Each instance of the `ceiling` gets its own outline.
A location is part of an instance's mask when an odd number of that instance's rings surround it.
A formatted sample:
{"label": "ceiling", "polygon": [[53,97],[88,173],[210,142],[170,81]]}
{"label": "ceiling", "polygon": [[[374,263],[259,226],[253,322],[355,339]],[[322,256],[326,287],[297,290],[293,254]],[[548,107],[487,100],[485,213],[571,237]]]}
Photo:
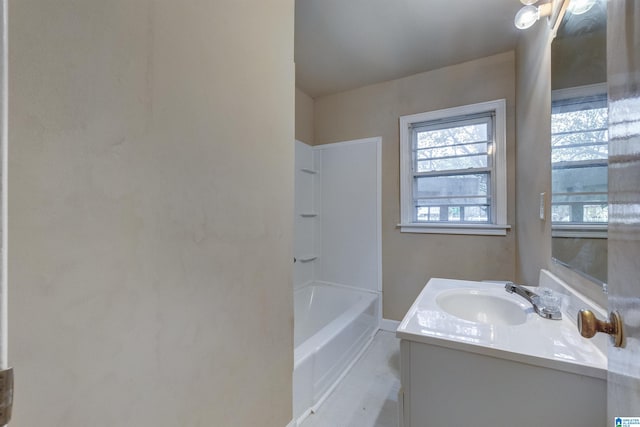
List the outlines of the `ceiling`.
{"label": "ceiling", "polygon": [[296,0],[295,33],[296,86],[311,96],[317,97],[414,74],[514,49],[519,33],[513,23],[514,16],[522,5],[518,0]]}

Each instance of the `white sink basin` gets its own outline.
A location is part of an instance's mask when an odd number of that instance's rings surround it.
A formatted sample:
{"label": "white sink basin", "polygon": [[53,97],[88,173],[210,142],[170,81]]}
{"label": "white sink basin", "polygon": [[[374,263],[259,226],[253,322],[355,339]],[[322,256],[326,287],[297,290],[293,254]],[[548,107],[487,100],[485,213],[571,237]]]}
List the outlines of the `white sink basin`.
{"label": "white sink basin", "polygon": [[465,320],[478,323],[508,325],[518,325],[524,323],[527,318],[526,305],[512,300],[510,295],[506,294],[503,296],[495,292],[472,289],[457,289],[455,290],[441,292],[436,298],[436,302],[441,309],[452,315]]}

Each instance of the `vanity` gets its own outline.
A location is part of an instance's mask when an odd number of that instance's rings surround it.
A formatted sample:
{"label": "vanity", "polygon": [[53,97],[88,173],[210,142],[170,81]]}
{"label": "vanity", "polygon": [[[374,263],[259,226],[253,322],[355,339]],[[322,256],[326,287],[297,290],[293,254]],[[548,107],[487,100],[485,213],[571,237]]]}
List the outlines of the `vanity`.
{"label": "vanity", "polygon": [[575,293],[562,281],[548,271],[541,270],[540,285],[553,290],[561,302],[562,320],[545,319],[535,312],[531,303],[520,296],[505,291],[505,283],[466,281],[434,278],[429,281],[404,318],[396,332],[401,341],[401,388],[399,392],[400,427],[459,426],[489,427],[504,426],[532,427],[549,426],[587,426],[600,427],[606,424],[606,385],[607,367],[605,338],[586,340],[580,336],[576,327],[577,310],[586,307],[603,317],[603,310],[591,301]]}

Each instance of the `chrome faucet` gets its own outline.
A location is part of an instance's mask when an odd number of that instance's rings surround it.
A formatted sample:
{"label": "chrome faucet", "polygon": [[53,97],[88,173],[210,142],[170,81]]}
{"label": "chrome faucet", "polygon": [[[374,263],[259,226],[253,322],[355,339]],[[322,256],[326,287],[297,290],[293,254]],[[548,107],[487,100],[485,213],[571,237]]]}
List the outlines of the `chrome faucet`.
{"label": "chrome faucet", "polygon": [[556,320],[562,319],[562,315],[558,306],[547,306],[541,301],[541,297],[537,294],[524,288],[525,287],[510,282],[505,285],[505,290],[509,293],[514,293],[522,297],[531,303],[536,313],[542,317],[547,319]]}

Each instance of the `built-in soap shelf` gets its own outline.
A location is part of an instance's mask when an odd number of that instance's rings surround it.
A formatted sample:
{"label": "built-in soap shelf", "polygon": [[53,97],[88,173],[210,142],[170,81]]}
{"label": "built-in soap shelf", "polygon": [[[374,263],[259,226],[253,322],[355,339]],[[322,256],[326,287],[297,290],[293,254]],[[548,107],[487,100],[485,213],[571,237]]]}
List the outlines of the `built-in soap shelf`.
{"label": "built-in soap shelf", "polygon": [[301,213],[300,216],[304,218],[311,218],[316,217],[319,215],[316,213]]}
{"label": "built-in soap shelf", "polygon": [[303,172],[314,175],[318,173],[318,171],[312,169],[306,168],[301,168],[300,170]]}
{"label": "built-in soap shelf", "polygon": [[306,256],[298,257],[297,260],[303,263],[307,263],[316,260],[318,257],[314,255],[308,255]]}

